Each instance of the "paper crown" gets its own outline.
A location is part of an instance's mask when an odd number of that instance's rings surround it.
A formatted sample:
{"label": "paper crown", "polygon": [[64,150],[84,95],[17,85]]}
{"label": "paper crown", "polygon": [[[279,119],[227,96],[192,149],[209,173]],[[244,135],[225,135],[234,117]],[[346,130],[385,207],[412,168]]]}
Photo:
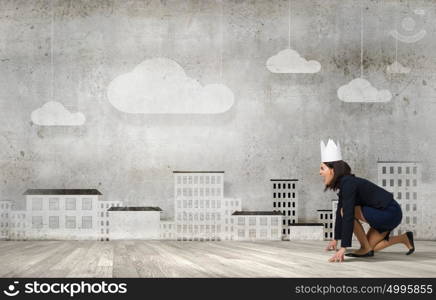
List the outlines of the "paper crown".
{"label": "paper crown", "polygon": [[329,139],[327,143],[327,145],[326,146],[322,140],[321,140],[320,144],[321,148],[321,161],[324,162],[329,162],[342,160],[342,158],[340,146],[339,141],[336,146],[335,142],[331,139]]}

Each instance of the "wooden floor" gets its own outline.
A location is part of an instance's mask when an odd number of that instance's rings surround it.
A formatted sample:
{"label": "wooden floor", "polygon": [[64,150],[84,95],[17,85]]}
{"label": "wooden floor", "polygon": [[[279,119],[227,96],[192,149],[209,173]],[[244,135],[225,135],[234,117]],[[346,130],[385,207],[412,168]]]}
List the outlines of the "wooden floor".
{"label": "wooden floor", "polygon": [[347,258],[344,263],[329,263],[328,259],[333,253],[324,251],[327,242],[315,241],[224,242],[132,241],[112,241],[108,242],[90,241],[0,241],[0,277],[436,277],[436,241],[416,241],[417,252],[409,256],[405,256],[406,248],[402,245],[395,245],[377,253],[372,258]]}

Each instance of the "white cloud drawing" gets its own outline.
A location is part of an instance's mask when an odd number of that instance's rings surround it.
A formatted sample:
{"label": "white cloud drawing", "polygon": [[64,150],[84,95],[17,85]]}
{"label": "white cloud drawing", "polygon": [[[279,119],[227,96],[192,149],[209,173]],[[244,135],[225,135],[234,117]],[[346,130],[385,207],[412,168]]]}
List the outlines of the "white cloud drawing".
{"label": "white cloud drawing", "polygon": [[279,52],[275,55],[269,58],[266,63],[266,67],[273,73],[316,73],[320,71],[321,65],[318,61],[314,60],[310,60],[308,61],[303,57],[296,51],[288,48]]}
{"label": "white cloud drawing", "polygon": [[83,113],[79,112],[73,113],[67,110],[61,103],[54,101],[49,101],[39,108],[35,110],[31,113],[31,119],[34,124],[44,126],[79,126],[84,124],[86,119]]}
{"label": "white cloud drawing", "polygon": [[213,114],[222,113],[230,109],[234,103],[234,96],[232,91],[226,86],[222,84],[210,84],[203,86],[196,80],[187,76],[183,68],[176,62],[170,59],[164,58],[153,58],[144,61],[138,65],[130,72],[117,76],[109,85],[107,91],[108,98],[111,104],[120,111],[127,113],[158,114]]}
{"label": "white cloud drawing", "polygon": [[361,78],[356,78],[351,81],[347,84],[342,86],[338,89],[337,94],[339,99],[345,102],[387,102],[391,100],[392,96],[391,92],[388,90],[377,90],[377,88],[373,87],[370,82],[365,79]]}
{"label": "white cloud drawing", "polygon": [[402,65],[402,64],[397,61],[394,61],[393,63],[387,66],[386,71],[387,73],[394,74],[405,74],[409,73],[411,69]]}

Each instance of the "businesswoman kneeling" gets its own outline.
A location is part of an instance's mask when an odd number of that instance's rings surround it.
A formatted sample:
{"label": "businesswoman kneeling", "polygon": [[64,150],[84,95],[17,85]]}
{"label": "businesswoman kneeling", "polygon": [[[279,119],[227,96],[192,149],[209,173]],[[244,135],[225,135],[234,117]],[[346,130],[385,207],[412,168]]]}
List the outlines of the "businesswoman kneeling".
{"label": "businesswoman kneeling", "polygon": [[[351,173],[351,168],[342,158],[339,143],[337,146],[330,138],[326,146],[321,140],[321,160],[320,171],[325,187],[324,191],[329,190],[337,191],[339,188],[338,201],[334,231],[334,240],[330,241],[325,250],[337,251],[329,260],[331,262],[340,262],[344,260],[344,256],[359,257],[369,257],[374,256],[374,252],[398,243],[403,243],[409,250],[406,255],[412,254],[415,250],[412,231],[389,238],[390,232],[400,224],[402,219],[402,209],[391,193],[366,179],[358,177]],[[353,232],[360,243],[360,250],[345,254],[346,248],[350,247]],[[370,228],[366,234],[361,223],[364,222],[370,224]],[[337,242],[340,238],[342,247],[337,250]]]}

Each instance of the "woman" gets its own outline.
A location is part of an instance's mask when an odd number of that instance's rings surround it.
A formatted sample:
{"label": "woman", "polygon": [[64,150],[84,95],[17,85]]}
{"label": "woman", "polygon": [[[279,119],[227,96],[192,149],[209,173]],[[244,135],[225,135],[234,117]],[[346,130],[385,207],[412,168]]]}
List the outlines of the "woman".
{"label": "woman", "polygon": [[[321,140],[321,152],[322,162],[320,168],[320,174],[323,178],[325,186],[324,192],[329,189],[335,191],[339,189],[338,197],[339,198],[334,231],[334,240],[330,241],[325,250],[336,250],[337,242],[341,238],[341,248],[328,260],[331,262],[340,262],[344,260],[344,256],[361,257],[369,257],[374,255],[374,251],[378,251],[385,248],[398,243],[402,243],[410,250],[405,254],[409,255],[414,252],[413,232],[409,232],[389,238],[390,232],[400,224],[402,219],[402,214],[401,207],[393,197],[393,194],[387,191],[375,184],[363,178],[358,177],[351,173],[351,169],[347,163],[341,159],[340,145],[337,146],[330,138],[326,147]],[[355,234],[361,246],[359,250],[345,254],[346,248],[351,246],[351,241],[353,232]],[[366,234],[360,221],[370,224],[370,228]]]}

